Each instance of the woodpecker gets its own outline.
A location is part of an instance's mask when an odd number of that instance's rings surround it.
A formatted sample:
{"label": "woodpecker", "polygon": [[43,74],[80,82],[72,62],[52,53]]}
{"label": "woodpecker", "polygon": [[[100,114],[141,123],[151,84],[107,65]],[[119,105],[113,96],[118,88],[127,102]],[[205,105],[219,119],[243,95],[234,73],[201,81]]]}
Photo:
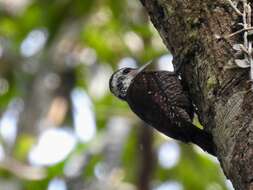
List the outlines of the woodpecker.
{"label": "woodpecker", "polygon": [[187,93],[182,87],[180,79],[174,72],[164,71],[145,71],[145,68],[151,63],[149,63],[138,69],[126,68],[118,69],[111,77],[109,83],[110,91],[117,97],[122,100],[127,102],[132,111],[145,122],[160,132],[170,137],[183,142],[196,144],[209,153],[216,156],[216,153],[211,135],[205,131],[200,129],[191,123],[194,115],[194,110],[193,105]]}

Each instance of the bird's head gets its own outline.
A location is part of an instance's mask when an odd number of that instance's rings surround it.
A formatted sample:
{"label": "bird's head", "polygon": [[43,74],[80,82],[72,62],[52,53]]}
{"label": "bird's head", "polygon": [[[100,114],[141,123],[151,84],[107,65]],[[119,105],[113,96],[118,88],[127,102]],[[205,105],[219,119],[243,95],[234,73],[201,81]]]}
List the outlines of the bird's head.
{"label": "bird's head", "polygon": [[116,71],[111,77],[109,83],[110,91],[117,97],[123,100],[125,100],[127,95],[128,88],[129,88],[134,78],[146,68],[150,63],[147,63],[138,69],[128,68],[123,68]]}
{"label": "bird's head", "polygon": [[111,76],[109,84],[111,92],[117,97],[123,100],[125,100],[126,94],[127,96],[127,91],[132,81],[135,77],[137,73],[137,69],[129,68],[123,68],[118,70]]}

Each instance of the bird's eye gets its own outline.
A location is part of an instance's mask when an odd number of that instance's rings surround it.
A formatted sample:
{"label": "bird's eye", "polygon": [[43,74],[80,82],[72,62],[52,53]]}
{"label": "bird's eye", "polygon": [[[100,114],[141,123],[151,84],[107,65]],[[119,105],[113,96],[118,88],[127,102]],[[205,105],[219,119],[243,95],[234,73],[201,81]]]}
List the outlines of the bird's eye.
{"label": "bird's eye", "polygon": [[127,69],[124,69],[122,73],[124,74],[128,74],[131,70],[130,68],[125,68]]}
{"label": "bird's eye", "polygon": [[118,83],[117,86],[118,89],[122,89],[123,88],[123,84],[122,83]]}

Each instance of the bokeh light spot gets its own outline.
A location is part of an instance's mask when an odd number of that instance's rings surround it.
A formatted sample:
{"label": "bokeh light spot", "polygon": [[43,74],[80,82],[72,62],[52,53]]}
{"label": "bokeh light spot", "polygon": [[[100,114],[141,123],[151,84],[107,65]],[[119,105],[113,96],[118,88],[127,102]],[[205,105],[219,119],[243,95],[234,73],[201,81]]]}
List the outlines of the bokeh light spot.
{"label": "bokeh light spot", "polygon": [[164,70],[172,72],[174,71],[174,67],[172,63],[173,57],[171,54],[168,54],[161,56],[158,61],[158,69],[160,70]]}
{"label": "bokeh light spot", "polygon": [[74,126],[76,134],[81,141],[83,142],[87,142],[91,140],[96,134],[96,124],[95,117],[93,109],[93,105],[91,100],[90,98],[84,90],[77,88],[73,90],[71,94],[71,98],[73,105],[73,106]]}
{"label": "bokeh light spot", "polygon": [[164,168],[171,168],[175,166],[178,162],[180,155],[180,149],[179,145],[175,142],[173,141],[169,141],[171,142],[167,142],[161,145],[158,152],[158,156],[159,164]]}
{"label": "bokeh light spot", "polygon": [[118,65],[118,69],[124,68],[126,67],[133,68],[137,68],[137,64],[135,59],[131,57],[124,57],[126,58],[122,58],[119,62]]}
{"label": "bokeh light spot", "polygon": [[34,55],[40,51],[44,46],[46,42],[48,34],[47,35],[47,30],[43,29],[36,29],[32,31],[31,31],[23,41],[20,48],[21,55],[22,55],[25,57],[30,57]]}
{"label": "bokeh light spot", "polygon": [[169,181],[167,182],[166,182],[160,185],[153,190],[183,190],[183,187],[181,183],[174,181]]}
{"label": "bokeh light spot", "polygon": [[66,183],[63,179],[57,178],[52,179],[49,183],[48,188],[47,190],[67,190],[67,186]]}
{"label": "bokeh light spot", "polygon": [[137,53],[143,50],[144,46],[144,42],[143,41],[141,37],[140,39],[140,36],[134,32],[127,32],[124,36],[124,41],[125,43],[132,52]]}
{"label": "bokeh light spot", "polygon": [[62,129],[49,129],[43,132],[40,136],[37,145],[34,146],[31,150],[29,154],[29,162],[35,165],[52,165],[57,163],[65,159],[68,155],[74,148],[76,144],[76,139],[71,130],[69,130],[61,128]]}
{"label": "bokeh light spot", "polygon": [[14,98],[10,103],[8,106],[7,110],[4,112],[0,121],[0,134],[2,138],[7,144],[11,145],[14,143],[17,133],[17,122],[18,124],[20,114],[23,109],[24,104],[22,100],[18,98]]}

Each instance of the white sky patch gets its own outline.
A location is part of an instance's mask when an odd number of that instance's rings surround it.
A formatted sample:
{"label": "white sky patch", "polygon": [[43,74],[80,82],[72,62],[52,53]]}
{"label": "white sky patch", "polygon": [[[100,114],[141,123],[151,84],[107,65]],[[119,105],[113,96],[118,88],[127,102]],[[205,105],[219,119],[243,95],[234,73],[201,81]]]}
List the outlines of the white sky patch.
{"label": "white sky patch", "polygon": [[57,178],[53,178],[55,179],[52,179],[49,183],[47,190],[67,190],[67,186],[65,181],[63,179]]}
{"label": "white sky patch", "polygon": [[183,190],[183,187],[181,183],[174,181],[170,181],[166,182],[162,184],[155,188],[153,189],[156,190]]}
{"label": "white sky patch", "polygon": [[168,54],[161,56],[158,61],[158,69],[160,70],[164,70],[173,72],[174,70],[173,63],[172,65],[173,56],[171,54]]}
{"label": "white sky patch", "polygon": [[25,57],[30,57],[34,55],[40,51],[44,46],[46,42],[48,35],[47,30],[43,29],[36,29],[32,31],[31,31],[23,41],[20,48],[20,53]]}
{"label": "white sky patch", "polygon": [[76,139],[71,130],[64,129],[62,128],[58,128],[56,129],[49,129],[43,132],[39,137],[37,145],[34,146],[31,150],[28,156],[29,156],[29,160],[32,164],[41,166],[42,165],[52,165],[64,160],[75,147],[76,143]]}
{"label": "white sky patch", "polygon": [[131,57],[124,57],[126,58],[122,58],[119,62],[118,65],[118,69],[124,68],[126,67],[133,68],[137,68],[137,64],[135,59]]}
{"label": "white sky patch", "polygon": [[167,142],[161,145],[158,151],[158,160],[160,165],[164,168],[168,169],[173,167],[178,163],[180,155],[180,149],[179,145],[175,142],[173,141],[169,141],[171,142]]}
{"label": "white sky patch", "polygon": [[83,142],[87,142],[93,139],[96,134],[96,122],[95,115],[93,110],[93,106],[92,102],[90,98],[84,90],[76,88],[72,91],[71,95],[71,99],[73,104],[73,108],[74,126],[76,134],[81,141]]}

